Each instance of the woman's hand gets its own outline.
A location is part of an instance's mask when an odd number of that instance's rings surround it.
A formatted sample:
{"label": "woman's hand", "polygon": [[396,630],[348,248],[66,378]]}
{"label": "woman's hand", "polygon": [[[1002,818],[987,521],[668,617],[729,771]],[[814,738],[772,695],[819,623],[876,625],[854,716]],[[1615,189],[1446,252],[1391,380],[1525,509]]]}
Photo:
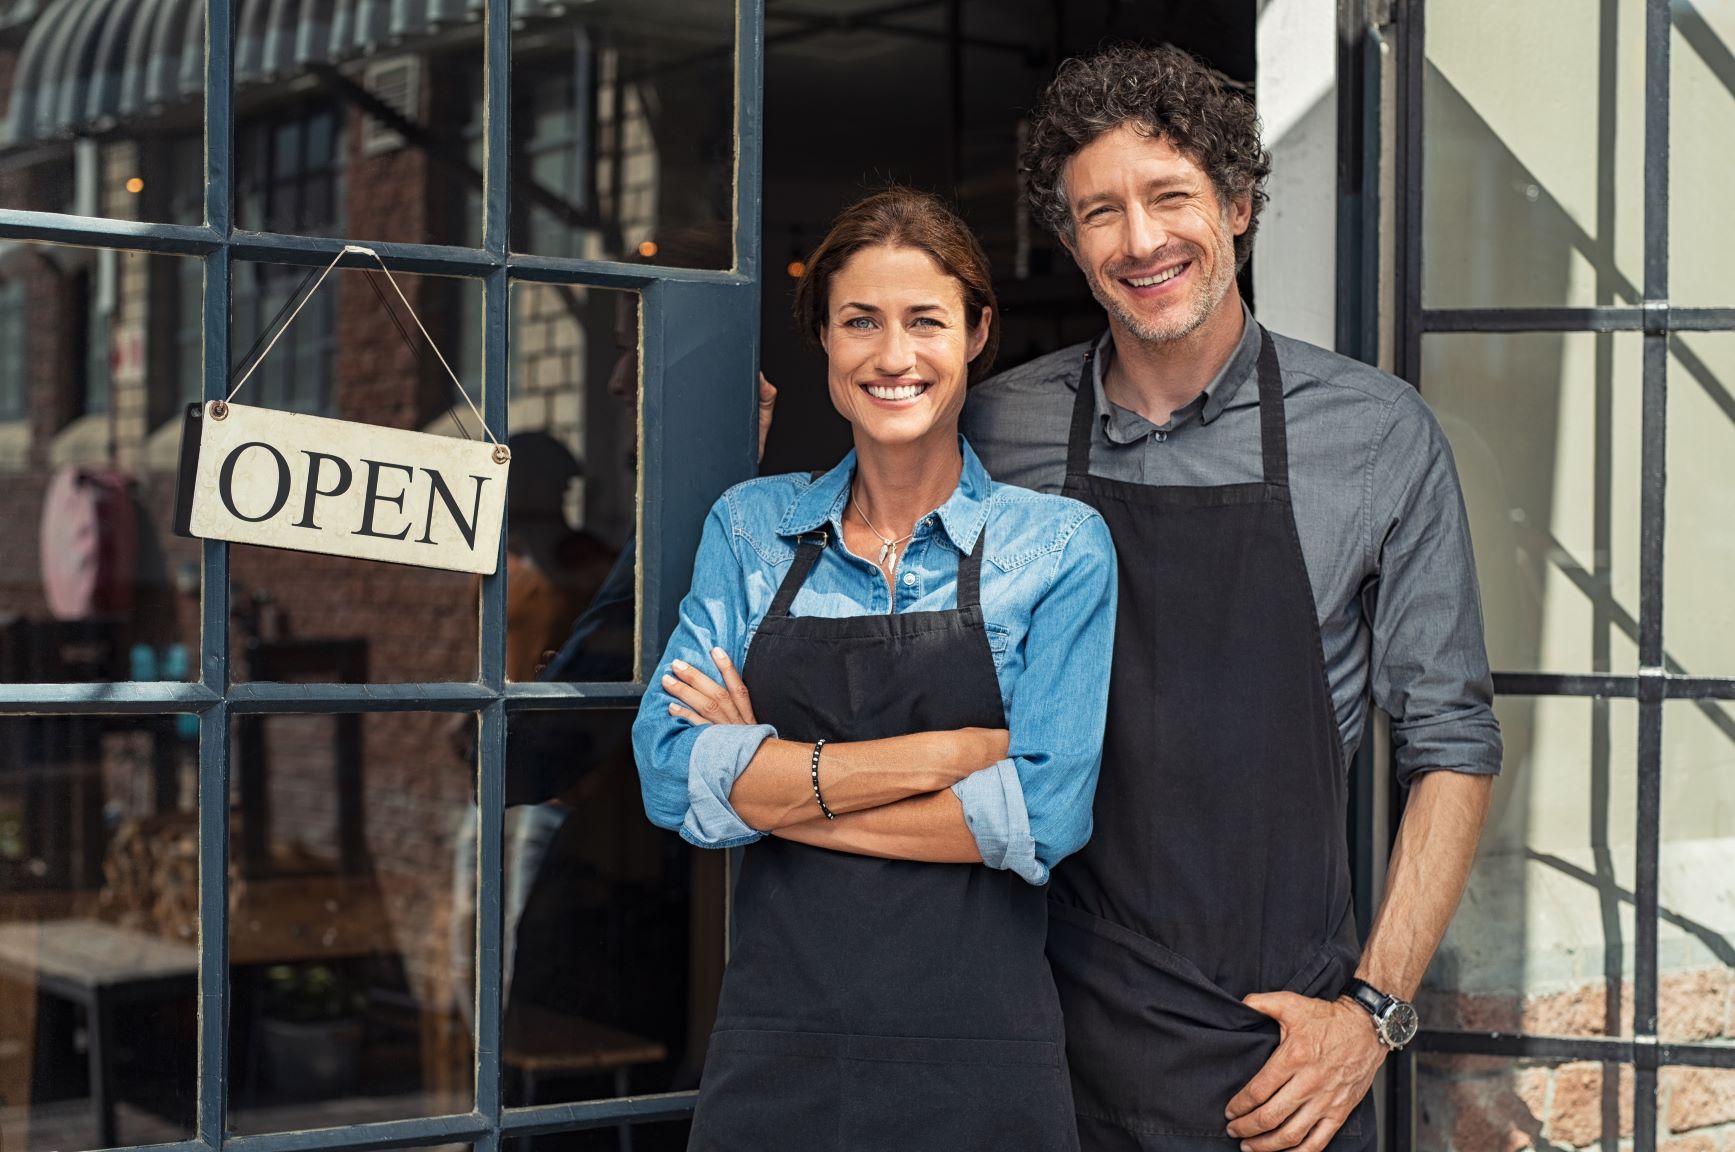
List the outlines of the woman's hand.
{"label": "woman's hand", "polygon": [[720,648],[712,648],[711,655],[722,678],[722,684],[680,659],[672,662],[672,673],[662,678],[662,687],[679,701],[669,706],[670,714],[696,725],[719,724],[757,724],[748,691],[727,653]]}

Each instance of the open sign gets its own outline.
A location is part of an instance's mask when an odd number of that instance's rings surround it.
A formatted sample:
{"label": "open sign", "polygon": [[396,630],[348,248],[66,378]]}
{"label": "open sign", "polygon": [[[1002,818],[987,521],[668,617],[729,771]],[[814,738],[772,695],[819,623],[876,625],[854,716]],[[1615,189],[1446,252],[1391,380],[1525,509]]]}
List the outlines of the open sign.
{"label": "open sign", "polygon": [[498,445],[213,401],[187,409],[177,497],[177,531],[195,537],[484,574],[496,571],[506,501],[509,452]]}

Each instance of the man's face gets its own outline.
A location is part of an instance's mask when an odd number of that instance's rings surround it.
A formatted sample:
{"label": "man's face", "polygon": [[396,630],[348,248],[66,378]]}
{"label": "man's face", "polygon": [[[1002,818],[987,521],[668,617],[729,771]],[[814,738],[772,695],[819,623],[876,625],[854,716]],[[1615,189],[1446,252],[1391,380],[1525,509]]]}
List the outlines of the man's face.
{"label": "man's face", "polygon": [[1234,238],[1247,229],[1251,214],[1250,198],[1224,202],[1204,170],[1165,138],[1148,136],[1125,123],[1084,146],[1066,165],[1063,178],[1073,223],[1073,236],[1061,236],[1114,325],[1144,343],[1166,343],[1190,335],[1231,298],[1236,272]]}

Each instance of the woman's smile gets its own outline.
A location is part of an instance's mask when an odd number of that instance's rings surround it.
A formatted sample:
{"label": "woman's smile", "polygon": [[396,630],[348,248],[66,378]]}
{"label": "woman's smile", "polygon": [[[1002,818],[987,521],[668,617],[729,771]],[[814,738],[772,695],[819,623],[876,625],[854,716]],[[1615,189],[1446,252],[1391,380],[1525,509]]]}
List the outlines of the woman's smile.
{"label": "woman's smile", "polygon": [[860,388],[881,405],[896,408],[901,408],[910,406],[928,392],[932,385],[927,381],[896,378],[882,378],[864,382]]}

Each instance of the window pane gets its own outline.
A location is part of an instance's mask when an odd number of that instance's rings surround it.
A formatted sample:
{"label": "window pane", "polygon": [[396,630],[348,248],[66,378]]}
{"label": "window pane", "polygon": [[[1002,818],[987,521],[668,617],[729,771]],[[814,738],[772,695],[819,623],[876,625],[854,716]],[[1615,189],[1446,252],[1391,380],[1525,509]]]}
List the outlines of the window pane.
{"label": "window pane", "polygon": [[1455,455],[1471,520],[1491,663],[1496,672],[1635,673],[1637,665],[1639,466],[1641,407],[1640,339],[1637,335],[1549,334],[1492,335],[1432,335],[1424,338],[1422,392],[1439,418]]}
{"label": "window pane", "polygon": [[[388,681],[472,680],[478,675],[478,577],[453,572],[236,544],[231,550],[231,593],[235,607],[232,674],[236,680]],[[441,435],[480,435],[480,427],[382,272],[342,269],[329,276],[235,398],[241,403]],[[237,261],[234,276],[233,347],[238,363],[308,280],[309,268]],[[450,361],[463,327],[479,327],[479,316],[465,303],[462,280],[395,273],[396,280]],[[471,398],[480,407],[480,380],[464,380]],[[399,336],[399,323],[414,343]]]}
{"label": "window pane", "polygon": [[[1659,1036],[1664,1042],[1735,1044],[1735,911],[1735,705],[1716,701],[1671,701],[1664,704],[1659,946]],[[1735,1077],[1725,1077],[1722,1100],[1735,1100]]]}
{"label": "window pane", "polygon": [[1477,1056],[1424,1054],[1417,1059],[1417,1152],[1480,1152],[1587,1148],[1610,1149],[1627,1146],[1633,1131],[1634,1076],[1632,1066],[1583,1061],[1557,1064]]}
{"label": "window pane", "polygon": [[198,541],[176,536],[173,530],[182,407],[201,390],[202,266],[197,259],[14,242],[0,251],[0,523],[8,526],[8,546],[0,555],[0,681],[182,680],[196,677],[199,638],[200,552]]}
{"label": "window pane", "polygon": [[187,1140],[194,1136],[198,939],[198,720],[191,715],[0,718],[0,1141],[10,1150],[86,1149]]}
{"label": "window pane", "polygon": [[723,966],[727,853],[693,849],[676,835],[652,826],[644,814],[630,742],[631,712],[584,712],[515,714],[509,732],[504,926],[505,942],[503,1073],[508,1105],[539,1104],[695,1088],[701,1068]]}
{"label": "window pane", "polygon": [[[202,222],[203,165],[204,5],[85,2],[81,0],[45,0],[39,3],[9,5],[0,19],[0,148],[6,152],[5,172],[0,175],[0,207],[144,221],[195,224]],[[189,142],[198,150],[197,166],[182,165]]]}
{"label": "window pane", "polygon": [[1644,5],[1545,0],[1513,6],[1493,0],[1461,0],[1427,9],[1427,68],[1424,93],[1424,300],[1429,307],[1585,306],[1636,302],[1642,282],[1643,96]]}
{"label": "window pane", "polygon": [[508,511],[507,676],[514,680],[612,681],[633,679],[636,629],[636,528],[639,317],[637,294],[581,287],[518,283],[512,289],[510,445],[513,452]]}
{"label": "window pane", "polygon": [[[480,214],[469,210],[465,196],[481,187],[480,154],[466,149],[465,134],[481,135],[480,100],[483,51],[483,5],[406,4],[345,7],[237,3],[235,11],[235,193],[237,227],[375,241],[475,246],[480,244]],[[320,84],[305,85],[310,67],[324,70]]]}
{"label": "window pane", "polygon": [[599,0],[585,5],[537,7],[513,33],[512,161],[514,169],[513,248],[539,255],[646,259],[659,264],[712,268],[731,267],[734,184],[734,3],[730,0]]}
{"label": "window pane", "polygon": [[1735,303],[1735,285],[1730,284],[1726,269],[1735,252],[1735,230],[1730,227],[1724,198],[1726,142],[1735,136],[1735,74],[1730,53],[1735,49],[1735,5],[1713,3],[1672,4],[1674,26],[1670,62],[1671,177],[1670,188],[1670,297],[1673,304],[1687,306],[1729,306]]}
{"label": "window pane", "polygon": [[474,995],[476,716],[469,714],[396,713],[240,717],[233,723],[235,822],[232,838],[229,1124],[239,1134],[465,1112],[472,1106],[473,1050],[466,1023]]}
{"label": "window pane", "polygon": [[1425,1028],[1566,1035],[1628,1035],[1632,1034],[1633,912],[1637,703],[1629,700],[1601,701],[1580,698],[1500,697],[1495,704],[1506,744],[1505,763],[1464,900],[1430,969],[1418,1002]]}
{"label": "window pane", "polygon": [[1671,335],[1668,370],[1667,483],[1665,530],[1665,650],[1671,671],[1708,676],[1735,676],[1735,610],[1722,575],[1735,570],[1735,396],[1735,333],[1691,333]]}

